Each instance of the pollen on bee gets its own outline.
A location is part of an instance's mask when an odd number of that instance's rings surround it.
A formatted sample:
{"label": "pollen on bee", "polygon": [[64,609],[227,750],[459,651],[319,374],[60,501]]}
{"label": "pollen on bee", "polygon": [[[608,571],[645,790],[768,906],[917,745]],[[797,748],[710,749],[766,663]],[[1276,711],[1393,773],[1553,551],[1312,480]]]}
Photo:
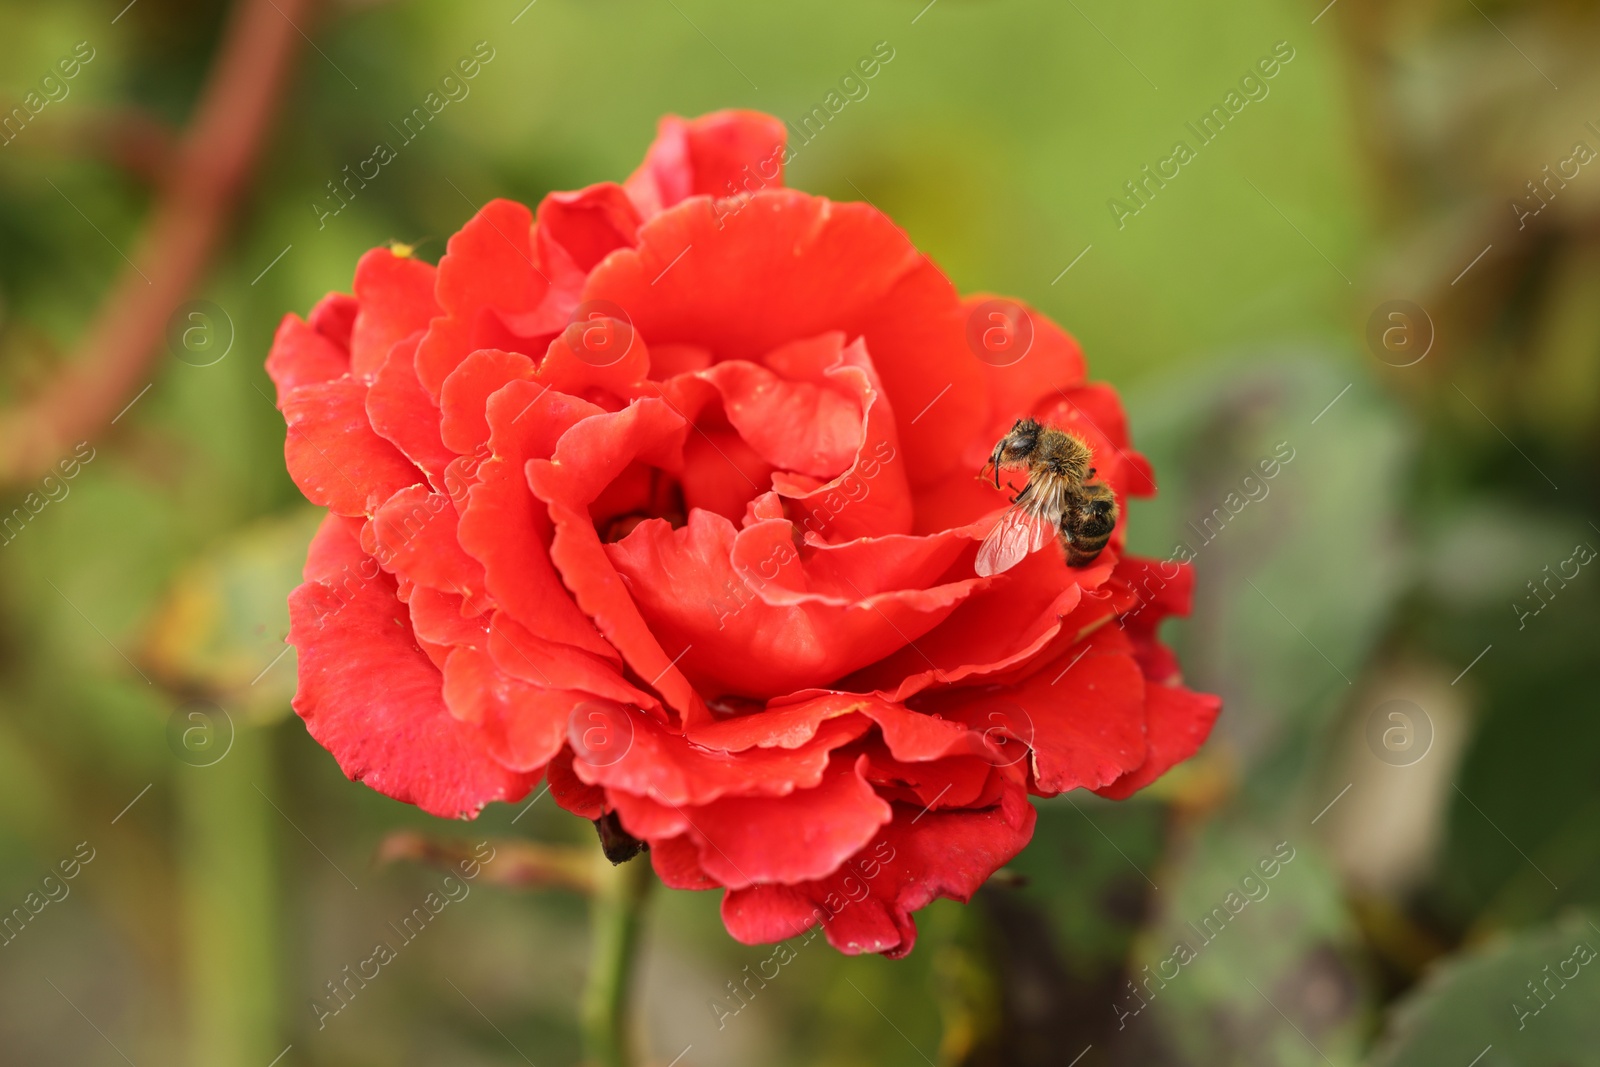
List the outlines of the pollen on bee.
{"label": "pollen on bee", "polygon": [[415,246],[395,240],[392,240],[389,244],[389,248],[392,254],[400,258],[410,258],[414,255]]}

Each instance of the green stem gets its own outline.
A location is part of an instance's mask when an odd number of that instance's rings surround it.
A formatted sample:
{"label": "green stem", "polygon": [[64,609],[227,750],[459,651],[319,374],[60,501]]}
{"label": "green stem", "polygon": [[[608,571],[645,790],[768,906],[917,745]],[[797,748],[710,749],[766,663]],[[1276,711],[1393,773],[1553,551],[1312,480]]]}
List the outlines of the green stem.
{"label": "green stem", "polygon": [[591,905],[591,964],[582,1004],[582,1023],[585,1058],[592,1067],[632,1067],[637,1062],[630,1023],[633,976],[644,904],[654,880],[649,859],[641,856],[616,867],[598,855],[595,890]]}
{"label": "green stem", "polygon": [[183,894],[182,925],[185,937],[189,1062],[197,1067],[221,1064],[264,1064],[281,1050],[277,917],[279,880],[273,845],[278,817],[255,789],[255,783],[275,792],[270,731],[241,726],[228,755],[212,766],[176,765],[173,775],[181,822],[178,863]]}

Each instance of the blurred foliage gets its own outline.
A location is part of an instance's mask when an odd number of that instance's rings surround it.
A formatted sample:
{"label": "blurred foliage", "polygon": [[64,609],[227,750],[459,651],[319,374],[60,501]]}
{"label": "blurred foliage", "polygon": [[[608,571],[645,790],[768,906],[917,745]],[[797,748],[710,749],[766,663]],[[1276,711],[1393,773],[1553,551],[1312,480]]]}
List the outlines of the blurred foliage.
{"label": "blurred foliage", "polygon": [[[445,826],[347,782],[286,709],[294,672],[283,605],[314,522],[282,469],[282,424],[260,365],[278,317],[342,287],[365,248],[399,238],[431,260],[478,203],[622,177],[638,162],[659,115],[742,105],[800,116],[881,40],[895,57],[790,168],[795,186],[887,210],[965,291],[1011,292],[1049,313],[1081,338],[1095,375],[1120,387],[1163,493],[1130,509],[1132,546],[1163,558],[1187,541],[1198,572],[1194,619],[1170,625],[1192,684],[1224,694],[1225,714],[1201,758],[1122,805],[1076,796],[1041,803],[1034,843],[969,906],[931,906],[910,959],[844,958],[812,940],[733,1016],[709,1009],[774,951],[728,938],[712,894],[658,893],[645,940],[640,1025],[654,1064],[678,1064],[1496,1065],[1591,1063],[1600,983],[1584,969],[1520,1029],[1516,1006],[1583,941],[1600,900],[1594,656],[1600,584],[1591,574],[1531,592],[1578,543],[1600,545],[1594,502],[1600,384],[1600,167],[1530,190],[1585,143],[1600,151],[1599,15],[1578,0],[1159,3],[877,0],[784,7],[636,0],[425,3],[328,4],[320,12],[249,200],[195,297],[222,307],[234,347],[211,367],[160,356],[147,393],[91,442],[95,457],[0,552],[0,908],[19,906],[85,841],[96,856],[0,950],[0,1059],[38,1064],[324,1065],[574,1063],[587,934],[580,896],[486,877],[321,1027],[311,1004],[441,877],[430,865],[374,862],[394,832],[593,848],[592,830],[543,800]],[[95,56],[0,154],[0,401],[16,402],[49,379],[133,245],[163,151],[187,119],[221,29],[224,6],[185,0],[2,2],[0,105],[13,106],[83,40]],[[1120,229],[1107,205],[1280,40],[1296,55],[1228,129]],[[349,207],[319,226],[314,202],[480,40],[496,58]],[[1369,319],[1395,299],[1420,305],[1433,346],[1414,364],[1370,344]],[[1399,698],[1420,708],[1430,744],[1415,760],[1373,744],[1376,709]],[[225,754],[182,742],[200,700]],[[1282,843],[1295,855],[1260,891],[1239,888]],[[1231,918],[1201,946],[1195,929],[1220,906]],[[1173,978],[1171,962],[1178,938],[1197,949]],[[8,489],[7,512],[38,486]]]}
{"label": "blurred foliage", "polygon": [[1392,1029],[1374,1062],[1376,1067],[1431,1067],[1472,1061],[1498,1047],[1503,1053],[1500,1061],[1535,1067],[1564,1067],[1589,1061],[1600,1044],[1600,1016],[1594,1012],[1595,994],[1586,988],[1587,969],[1597,959],[1600,931],[1583,915],[1568,915],[1556,924],[1497,939],[1495,943],[1442,965],[1395,1015]]}

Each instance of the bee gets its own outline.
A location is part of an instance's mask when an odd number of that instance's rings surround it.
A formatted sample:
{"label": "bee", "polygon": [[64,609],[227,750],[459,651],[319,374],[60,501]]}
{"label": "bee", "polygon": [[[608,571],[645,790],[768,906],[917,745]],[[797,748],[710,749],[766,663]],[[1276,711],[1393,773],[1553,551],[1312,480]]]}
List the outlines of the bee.
{"label": "bee", "polygon": [[987,577],[1010,569],[1053,537],[1060,537],[1070,567],[1085,567],[1099,556],[1115,528],[1118,512],[1114,495],[1107,485],[1089,482],[1096,475],[1091,449],[1078,437],[1023,417],[999,440],[979,477],[993,469],[995,485],[999,489],[1001,468],[1027,468],[1028,482],[981,544],[976,558],[976,574]]}

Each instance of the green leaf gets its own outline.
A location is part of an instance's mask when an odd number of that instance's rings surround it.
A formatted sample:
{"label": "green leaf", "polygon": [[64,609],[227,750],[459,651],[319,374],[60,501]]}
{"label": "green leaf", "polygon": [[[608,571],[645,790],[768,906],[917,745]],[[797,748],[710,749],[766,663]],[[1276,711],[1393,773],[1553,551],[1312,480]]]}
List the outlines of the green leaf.
{"label": "green leaf", "polygon": [[1591,1062],[1600,1046],[1600,964],[1600,928],[1582,914],[1573,914],[1554,926],[1498,939],[1480,950],[1442,962],[1423,985],[1395,1008],[1374,1059],[1372,1067],[1507,1067],[1562,1067]]}
{"label": "green leaf", "polygon": [[1353,1063],[1362,1038],[1363,995],[1348,957],[1355,941],[1336,878],[1309,840],[1275,838],[1257,827],[1227,822],[1207,827],[1182,853],[1177,866],[1154,873],[1161,888],[1155,895],[1159,916],[1137,943],[1128,969],[1135,988],[1121,987],[1114,1008],[1122,1033],[1150,1026],[1161,1027],[1168,1045],[1183,1052],[1178,1062],[1199,1065],[1267,1062],[1286,1067],[1316,1067]]}
{"label": "green leaf", "polygon": [[270,720],[286,711],[296,683],[295,652],[283,643],[288,630],[287,595],[300,583],[306,548],[323,513],[316,509],[300,508],[287,515],[248,525],[178,573],[147,633],[147,658],[169,686],[186,691],[196,690],[250,716]]}

